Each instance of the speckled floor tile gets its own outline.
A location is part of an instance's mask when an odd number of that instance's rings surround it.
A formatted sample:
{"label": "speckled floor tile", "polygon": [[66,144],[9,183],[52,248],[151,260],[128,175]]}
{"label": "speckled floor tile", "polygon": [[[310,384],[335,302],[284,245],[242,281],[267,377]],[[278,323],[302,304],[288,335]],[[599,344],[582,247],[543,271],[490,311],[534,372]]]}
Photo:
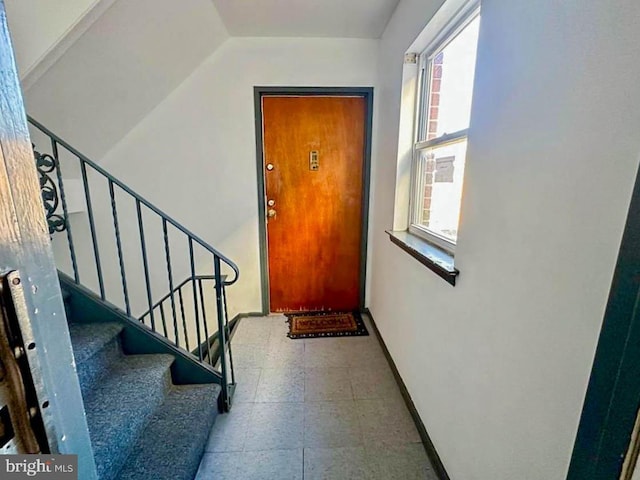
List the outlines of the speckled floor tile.
{"label": "speckled floor tile", "polygon": [[404,402],[399,387],[391,370],[387,365],[380,367],[355,367],[349,369],[350,382],[353,389],[354,398],[358,400],[363,399],[384,399]]}
{"label": "speckled floor tile", "polygon": [[[284,315],[277,315],[269,317],[271,329],[271,333],[270,342],[275,342],[279,341],[286,342],[293,342],[293,340],[288,338],[287,334],[289,330],[289,325],[287,319]],[[304,343],[303,341],[298,343]]]}
{"label": "speckled floor tile", "polygon": [[259,344],[241,343],[233,346],[238,384],[234,406],[229,417],[225,414],[218,416],[216,422],[220,438],[227,446],[218,447],[215,430],[209,440],[206,450],[237,449],[243,451],[206,453],[196,480],[259,480],[281,479],[372,480],[435,480],[415,426],[402,399],[400,392],[368,318],[363,317],[371,336],[363,337],[292,340],[285,337],[288,329],[284,316],[272,316],[241,322],[239,329],[255,326],[263,336],[268,328],[268,342],[258,341],[256,332],[243,334],[244,341],[263,342]]}
{"label": "speckled floor tile", "polygon": [[218,416],[209,436],[207,444],[205,448],[205,452],[220,452],[241,451],[244,449],[246,437],[250,422],[254,404],[250,403],[240,403],[234,404],[230,412]]}
{"label": "speckled floor tile", "polygon": [[303,476],[303,449],[293,449],[291,450],[272,450],[248,452],[244,452],[239,459],[239,467],[237,473],[237,480],[302,480]]}
{"label": "speckled floor tile", "polygon": [[238,345],[232,344],[232,348],[234,364],[235,368],[245,369],[252,368],[262,368],[264,363],[267,349],[267,347],[263,345],[242,344]]}
{"label": "speckled floor tile", "polygon": [[348,352],[346,347],[335,339],[329,338],[319,338],[312,342],[305,341],[304,352],[304,364],[305,368],[314,367],[341,367],[343,368],[348,366]]}
{"label": "speckled floor tile", "polygon": [[297,368],[279,368],[277,369],[263,369],[260,378],[257,389],[256,398],[256,402],[304,402],[304,370]]}
{"label": "speckled floor tile", "polygon": [[236,388],[233,399],[234,404],[241,403],[254,402],[260,375],[262,369],[254,368],[245,369],[236,367],[235,372]]}
{"label": "speckled floor tile", "polygon": [[245,444],[245,451],[279,449],[294,449],[301,448],[303,441],[304,403],[256,403],[253,410]]}
{"label": "speckled floor tile", "polygon": [[363,435],[367,442],[391,442],[396,444],[420,442],[421,440],[415,425],[404,403],[399,401],[373,400],[356,400],[359,419]]}
{"label": "speckled floor tile", "polygon": [[268,318],[258,317],[248,317],[240,320],[240,323],[232,339],[233,345],[244,345],[248,344],[253,345],[266,345],[269,341],[271,329],[271,323]]}
{"label": "speckled floor tile", "polygon": [[341,338],[337,337],[315,337],[317,338],[296,339],[302,341],[306,345],[320,344],[325,348],[330,349],[338,345],[342,345]]}
{"label": "speckled floor tile", "polygon": [[200,464],[195,480],[238,480],[238,467],[241,456],[241,452],[234,452],[230,453],[205,453]]}
{"label": "speckled floor tile", "polygon": [[305,370],[305,387],[304,392],[305,402],[314,401],[324,401],[353,400],[353,394],[351,386],[349,370],[347,368],[335,367],[310,367]]}
{"label": "speckled floor tile", "polygon": [[364,448],[360,447],[350,448],[305,448],[304,453],[304,480],[368,480],[372,479],[372,468],[368,463]]}
{"label": "speckled floor tile", "polygon": [[378,478],[388,480],[437,480],[437,476],[432,468],[423,445],[419,443],[412,444],[390,445],[365,447],[366,457],[368,462],[373,468]]}
{"label": "speckled floor tile", "polygon": [[351,338],[340,339],[344,342],[343,347],[346,352],[348,366],[352,368],[360,368],[364,367],[371,368],[381,368],[388,367],[388,363],[381,347],[374,337],[353,337]]}
{"label": "speckled floor tile", "polygon": [[359,422],[356,403],[352,401],[338,401],[334,402],[314,402],[305,404],[304,433],[304,447],[334,447],[359,446],[363,444],[362,433]]}
{"label": "speckled floor tile", "polygon": [[265,355],[264,368],[302,368],[304,364],[304,343],[300,342],[296,343],[292,340],[288,340],[283,343],[274,342],[269,344]]}

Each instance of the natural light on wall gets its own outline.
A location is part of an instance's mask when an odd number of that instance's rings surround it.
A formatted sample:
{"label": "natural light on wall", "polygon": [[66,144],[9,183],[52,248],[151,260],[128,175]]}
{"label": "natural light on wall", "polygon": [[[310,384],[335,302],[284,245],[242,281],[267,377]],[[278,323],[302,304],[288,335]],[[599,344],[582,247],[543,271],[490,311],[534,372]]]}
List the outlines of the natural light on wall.
{"label": "natural light on wall", "polygon": [[445,36],[422,52],[419,62],[420,90],[418,94],[416,141],[414,147],[414,164],[412,174],[412,188],[409,231],[452,251],[457,239],[467,144],[467,136],[470,118],[477,44],[480,20],[479,12],[475,11],[460,22],[450,26]]}

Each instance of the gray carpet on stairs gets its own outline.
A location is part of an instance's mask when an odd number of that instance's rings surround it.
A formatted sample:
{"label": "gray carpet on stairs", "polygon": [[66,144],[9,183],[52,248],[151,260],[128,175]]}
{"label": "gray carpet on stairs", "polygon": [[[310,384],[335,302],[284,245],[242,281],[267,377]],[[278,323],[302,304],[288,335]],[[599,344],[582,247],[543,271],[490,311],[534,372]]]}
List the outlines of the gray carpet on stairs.
{"label": "gray carpet on stairs", "polygon": [[201,385],[175,386],[162,406],[152,418],[143,438],[135,447],[123,469],[120,480],[167,479],[193,479],[197,471],[209,433],[213,425],[215,416],[210,414],[217,409],[217,399],[221,386],[208,384]]}
{"label": "gray carpet on stairs", "polygon": [[74,350],[75,361],[83,396],[87,397],[101,377],[105,375],[110,365],[117,362],[123,354],[120,347],[119,338],[122,327],[118,324],[107,323],[97,324],[74,324],[70,326],[70,335]]}
{"label": "gray carpet on stairs", "polygon": [[124,355],[120,343],[121,326],[116,324],[71,324],[70,331],[78,373],[85,402],[85,409],[100,480],[124,479],[129,480],[192,480],[197,470],[209,432],[217,414],[217,403],[220,387],[214,384],[173,386],[170,369],[174,359],[171,355]]}

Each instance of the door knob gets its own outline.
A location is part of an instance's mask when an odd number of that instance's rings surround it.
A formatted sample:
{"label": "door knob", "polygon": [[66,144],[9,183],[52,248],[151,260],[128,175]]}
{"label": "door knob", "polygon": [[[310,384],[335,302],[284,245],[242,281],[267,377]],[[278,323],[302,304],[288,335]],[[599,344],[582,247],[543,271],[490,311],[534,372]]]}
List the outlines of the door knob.
{"label": "door knob", "polygon": [[276,211],[275,209],[270,209],[267,211],[267,215],[269,218],[273,218],[275,217],[277,212]]}

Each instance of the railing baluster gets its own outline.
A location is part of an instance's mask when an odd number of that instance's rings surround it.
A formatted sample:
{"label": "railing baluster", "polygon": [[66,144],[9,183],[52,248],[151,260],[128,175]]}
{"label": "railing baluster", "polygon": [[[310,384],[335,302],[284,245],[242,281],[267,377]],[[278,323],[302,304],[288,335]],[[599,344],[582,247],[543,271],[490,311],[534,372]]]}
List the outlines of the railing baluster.
{"label": "railing baluster", "polygon": [[217,312],[218,334],[218,339],[220,354],[221,376],[222,376],[221,383],[222,390],[221,392],[224,410],[227,411],[231,408],[231,401],[229,389],[226,350],[226,336],[224,318],[224,310],[222,294],[222,280],[220,258],[214,254],[214,270]]}
{"label": "railing baluster", "polygon": [[102,300],[106,300],[105,293],[105,288],[99,251],[94,217],[88,180],[87,175],[86,164],[81,158],[80,161],[82,177],[88,216],[91,236],[92,238],[93,247],[100,293]]}
{"label": "railing baluster", "polygon": [[152,296],[150,281],[149,268],[146,247],[146,243],[144,231],[144,227],[140,201],[136,198],[136,206],[141,248],[142,255],[146,289],[147,299],[149,307],[149,313],[151,326],[152,330],[156,331]]}
{"label": "railing baluster", "polygon": [[222,292],[224,309],[225,327],[225,335],[227,335],[228,348],[229,352],[229,368],[231,376],[231,384],[235,384],[235,375],[233,363],[233,359],[231,343],[230,339],[228,337],[231,333],[229,326],[229,320],[227,306],[227,302],[226,291],[224,282],[222,282],[221,290]]}
{"label": "railing baluster", "polygon": [[127,315],[131,315],[130,303],[127,284],[125,267],[121,241],[120,229],[119,226],[114,186],[113,182],[109,179],[109,189],[114,227],[117,249],[121,278],[126,311]]}
{"label": "railing baluster", "polygon": [[190,266],[192,282],[192,286],[194,306],[195,322],[197,335],[198,349],[198,357],[201,362],[203,358],[202,351],[202,343],[200,327],[198,305],[198,297],[196,289],[195,270],[195,263],[194,256],[193,241],[190,236],[188,242],[189,246]]}
{"label": "railing baluster", "polygon": [[[131,300],[128,285],[124,247],[126,243],[121,227],[123,209],[122,202],[118,210],[115,189],[117,185],[121,203],[124,193],[135,200],[146,293],[149,310],[139,317],[139,321],[146,326],[149,320],[153,331],[162,330],[167,340],[171,341],[170,335],[174,335],[173,342],[180,349],[183,342],[190,351],[191,340],[198,341],[197,355],[199,360],[206,362],[214,367],[219,363],[213,358],[211,340],[215,338],[220,348],[220,366],[224,407],[227,411],[231,405],[232,388],[235,383],[232,352],[227,338],[230,331],[225,287],[236,282],[239,277],[239,269],[233,262],[175,220],[163,212],[105,170],[34,120],[29,117],[28,121],[50,139],[54,162],[47,161],[46,168],[53,164],[56,170],[59,196],[64,214],[64,225],[60,219],[60,215],[55,214],[56,223],[50,222],[51,231],[62,231],[55,228],[63,226],[66,231],[75,283],[80,283],[80,268],[70,224],[67,199],[59,155],[60,146],[77,158],[80,168],[99,290],[101,300],[112,301],[107,295],[103,267],[101,262],[99,233],[97,229],[89,176],[87,167],[92,168],[91,175],[98,174],[107,180],[126,314],[131,315]],[[142,210],[143,205],[161,218],[162,224],[169,293],[154,303],[151,281],[150,260],[147,250],[148,237]],[[186,235],[188,241],[191,276],[175,285],[168,226],[169,224]],[[213,256],[214,275],[196,275],[194,251],[194,243],[198,244]],[[203,280],[215,280],[215,301],[218,331],[210,337],[207,316],[208,301],[213,309],[213,300],[204,291]],[[185,303],[183,288],[187,283],[191,283],[195,326],[195,334],[190,329],[191,313]],[[43,198],[48,213],[56,210],[47,203],[53,194],[43,188]],[[222,262],[233,271],[233,277],[229,282],[222,274]],[[173,328],[167,323],[166,302],[170,302]],[[178,297],[182,327],[182,332],[178,322],[176,292]],[[36,162],[40,166],[39,154],[34,150]],[[158,314],[158,308],[162,326],[156,326]],[[184,343],[180,338],[181,333],[184,337]],[[54,218],[53,212],[47,218]],[[54,198],[56,207],[58,198]]]}
{"label": "railing baluster", "polygon": [[168,340],[168,332],[165,315],[164,308],[162,304],[162,302],[159,306],[161,316],[161,320],[163,325],[163,329],[164,335]]}
{"label": "railing baluster", "polygon": [[58,182],[60,197],[64,215],[64,219],[66,226],[66,231],[75,283],[79,284],[80,280],[72,234],[66,198],[66,193],[64,187],[61,168],[61,164],[59,158],[58,143],[51,137],[51,144],[53,156],[55,163],[55,168]]}
{"label": "railing baluster", "polygon": [[176,306],[175,301],[173,279],[171,263],[169,242],[167,225],[167,221],[164,217],[162,221],[163,227],[164,242],[165,248],[166,260],[168,277],[170,292],[171,307],[172,311],[172,316],[174,324],[175,342],[176,346],[180,346],[176,313]]}
{"label": "railing baluster", "polygon": [[190,350],[189,344],[187,324],[186,323],[184,304],[183,298],[182,289],[184,285],[181,285],[178,289],[179,304],[180,306],[182,320],[183,326],[183,330],[185,341],[186,350]]}
{"label": "railing baluster", "polygon": [[226,282],[227,287],[228,286],[238,281],[239,275],[239,270],[235,263],[211,246],[209,244],[152,204],[116,178],[99,165],[92,161],[81,153],[76,149],[35,120],[28,116],[28,122],[51,139],[53,139],[70,153],[77,157],[81,164],[88,164],[95,171],[104,177],[111,180],[126,193],[132,197],[138,200],[148,208],[159,216],[164,219],[180,231],[191,238],[197,243],[214,255],[218,256],[225,264],[233,270],[234,276],[232,280]]}
{"label": "railing baluster", "polygon": [[203,317],[203,322],[205,335],[205,339],[207,355],[207,362],[213,367],[213,360],[211,354],[210,338],[209,336],[207,320],[206,314],[206,310],[204,296],[202,285],[202,280],[198,278],[199,289],[199,293],[201,301]]}

